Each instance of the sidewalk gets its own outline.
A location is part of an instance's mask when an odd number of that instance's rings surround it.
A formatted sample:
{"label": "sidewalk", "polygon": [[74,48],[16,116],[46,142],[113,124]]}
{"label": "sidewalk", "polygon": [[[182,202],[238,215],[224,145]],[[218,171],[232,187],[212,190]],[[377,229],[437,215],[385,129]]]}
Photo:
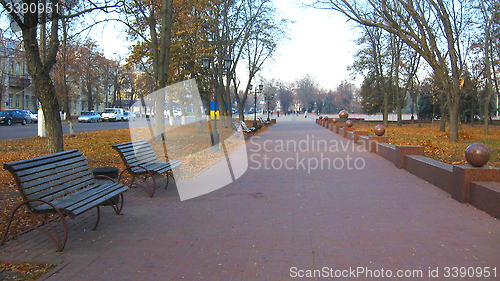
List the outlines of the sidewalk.
{"label": "sidewalk", "polygon": [[[211,193],[181,202],[174,184],[167,190],[159,189],[152,199],[142,190],[135,189],[126,193],[123,215],[115,216],[110,208],[103,208],[99,228],[95,231],[89,231],[94,223],[95,211],[89,211],[87,217],[67,221],[70,228],[69,239],[63,254],[56,253],[52,242],[39,232],[22,236],[22,242],[10,242],[0,249],[0,260],[54,261],[61,264],[49,280],[291,280],[299,274],[347,274],[347,278],[317,278],[323,280],[498,280],[500,273],[500,222],[479,210],[451,199],[447,193],[399,168],[384,159],[368,152],[314,123],[313,115],[303,123],[304,116],[279,118],[277,124],[247,142],[249,161],[247,172],[234,182]],[[490,278],[445,278],[446,267],[489,268]],[[429,269],[438,274],[439,278],[429,278]],[[393,278],[374,278],[379,274],[386,276],[390,272]],[[399,273],[410,275],[407,279],[395,277]],[[495,266],[497,277],[493,276]]]}

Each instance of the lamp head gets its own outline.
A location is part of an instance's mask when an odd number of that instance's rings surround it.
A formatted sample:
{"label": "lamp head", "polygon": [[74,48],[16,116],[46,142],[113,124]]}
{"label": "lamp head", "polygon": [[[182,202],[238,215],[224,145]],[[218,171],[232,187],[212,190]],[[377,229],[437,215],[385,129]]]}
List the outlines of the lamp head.
{"label": "lamp head", "polygon": [[207,57],[206,57],[202,59],[202,64],[204,69],[209,69],[210,67],[211,59]]}
{"label": "lamp head", "polygon": [[253,85],[251,83],[249,86],[249,90],[251,91],[253,87]]}
{"label": "lamp head", "polygon": [[233,62],[231,58],[226,58],[225,57],[223,66],[225,70],[230,70]]}
{"label": "lamp head", "polygon": [[262,92],[263,90],[263,86],[261,83],[259,86],[259,91]]}

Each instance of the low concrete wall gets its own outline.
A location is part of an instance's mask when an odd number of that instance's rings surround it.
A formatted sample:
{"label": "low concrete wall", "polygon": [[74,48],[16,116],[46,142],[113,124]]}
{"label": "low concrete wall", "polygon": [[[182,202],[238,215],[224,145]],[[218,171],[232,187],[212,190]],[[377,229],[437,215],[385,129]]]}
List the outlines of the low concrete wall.
{"label": "low concrete wall", "polygon": [[473,181],[470,182],[470,186],[469,203],[474,206],[481,210],[482,210],[500,220],[500,183],[496,182]]}
{"label": "low concrete wall", "polygon": [[377,154],[381,156],[394,163],[396,167],[400,169],[405,168],[406,170],[407,164],[407,160],[406,155],[424,155],[424,146],[402,145],[395,145],[384,143],[377,143]]}
{"label": "low concrete wall", "polygon": [[354,142],[357,143],[359,139],[360,136],[368,136],[368,131],[354,130],[356,131],[353,131],[354,138]]}
{"label": "low concrete wall", "polygon": [[349,132],[356,130],[353,128],[345,127],[342,129],[344,129],[342,134],[341,135],[345,138],[347,138],[348,131]]}
{"label": "low concrete wall", "polygon": [[432,184],[449,193],[452,194],[454,188],[453,165],[445,163],[420,155],[408,155],[407,157],[406,170],[411,173],[419,177]]}
{"label": "low concrete wall", "polygon": [[376,153],[380,156],[386,159],[395,164],[396,164],[396,158],[397,160],[396,151],[396,146],[392,144],[384,143],[377,143]]}
{"label": "low concrete wall", "polygon": [[456,187],[451,194],[453,198],[460,202],[465,203],[469,202],[469,196],[470,182],[475,181],[485,181],[500,182],[500,169],[494,167],[488,166],[478,167],[474,167],[470,165],[453,165],[453,171],[455,182]]}
{"label": "low concrete wall", "polygon": [[407,167],[407,155],[419,155],[423,156],[424,154],[424,147],[422,146],[406,145],[397,145],[396,148],[396,156],[398,159],[396,160],[397,162],[396,166],[401,169],[402,168],[406,169]]}
{"label": "low concrete wall", "polygon": [[385,136],[380,137],[378,136],[367,136],[359,135],[357,143],[358,143],[364,146],[367,151],[376,153],[377,149],[377,143],[387,143],[389,138]]}

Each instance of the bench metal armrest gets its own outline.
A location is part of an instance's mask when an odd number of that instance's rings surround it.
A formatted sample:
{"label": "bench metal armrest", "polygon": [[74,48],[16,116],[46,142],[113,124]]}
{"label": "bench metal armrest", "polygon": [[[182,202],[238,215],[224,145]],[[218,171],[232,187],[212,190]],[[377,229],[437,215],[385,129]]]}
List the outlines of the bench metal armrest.
{"label": "bench metal armrest", "polygon": [[113,182],[113,183],[117,183],[116,182],[114,179],[104,175],[98,175],[94,176],[95,179],[104,178],[102,179],[107,179]]}

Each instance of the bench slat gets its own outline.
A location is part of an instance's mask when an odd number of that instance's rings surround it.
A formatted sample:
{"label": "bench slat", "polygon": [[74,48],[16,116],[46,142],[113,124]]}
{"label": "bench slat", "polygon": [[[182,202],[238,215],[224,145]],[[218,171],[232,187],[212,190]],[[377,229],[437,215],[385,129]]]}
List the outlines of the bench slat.
{"label": "bench slat", "polygon": [[[76,216],[88,210],[125,191],[129,188],[119,183],[112,183],[114,184],[96,185],[79,191],[51,202],[53,204],[62,212],[71,216]],[[45,213],[50,211],[50,206],[43,204],[36,208],[37,213]]]}
{"label": "bench slat", "polygon": [[58,185],[53,188],[47,189],[41,192],[33,194],[28,196],[29,199],[41,199],[47,201],[51,201],[70,193],[93,184],[95,183],[93,175],[89,175],[85,177],[80,181],[76,182],[75,181],[66,183],[67,184],[62,184]]}
{"label": "bench slat", "polygon": [[4,164],[4,169],[18,173],[18,175],[23,175],[22,170],[38,166],[42,166],[44,165],[58,162],[83,155],[82,153],[75,149],[71,150],[58,153],[43,157],[44,156],[30,159],[7,163]]}
{"label": "bench slat", "polygon": [[[22,184],[25,190],[27,196],[37,193],[41,192],[46,189],[55,186],[59,186],[57,185],[63,186],[68,183],[75,182],[75,184],[80,182],[85,181],[89,178],[93,178],[92,172],[88,169],[83,169],[74,173],[73,172],[68,175],[64,175],[64,172],[60,175],[58,174],[47,177],[50,178],[50,181],[45,181],[38,185],[33,186],[29,183]],[[45,179],[40,179],[41,182]]]}
{"label": "bench slat", "polygon": [[[20,180],[24,182],[26,182],[34,180],[54,173],[53,169],[47,166],[41,166],[39,169],[35,168],[31,168],[32,172],[31,173],[27,173],[24,175],[19,175]],[[68,160],[60,162],[60,164],[64,163],[66,165],[59,168],[59,171],[62,172],[80,167],[83,165],[81,160],[77,162],[73,161]],[[88,163],[83,163],[86,164]]]}
{"label": "bench slat", "polygon": [[[177,160],[170,160],[172,161],[157,163],[153,163],[141,165],[143,167],[155,173],[160,174],[164,173],[182,164],[183,163]],[[140,174],[147,173],[144,169],[137,167],[133,168],[132,167],[132,172],[135,173]]]}
{"label": "bench slat", "polygon": [[[127,190],[129,188],[125,186],[121,186],[119,189],[115,190],[112,192],[108,192],[107,194],[103,194],[99,196],[96,195],[93,200],[94,200],[100,204]],[[81,207],[73,210],[73,213],[78,214],[82,213],[92,208],[92,205],[89,209],[88,205],[84,205]],[[91,200],[91,198],[87,199],[90,200]],[[95,198],[99,198],[98,200]]]}
{"label": "bench slat", "polygon": [[154,152],[152,153],[147,153],[149,154],[144,153],[132,154],[124,156],[122,157],[128,162],[144,161],[149,162],[159,162],[159,160],[155,153]]}
{"label": "bench slat", "polygon": [[89,170],[88,165],[80,165],[70,169],[63,169],[63,167],[60,169],[54,169],[51,173],[47,173],[51,171],[44,172],[44,176],[38,178],[34,180],[28,181],[22,178],[21,179],[24,189],[27,190],[27,195],[38,191],[29,191],[31,189],[38,186],[42,186],[45,184],[52,185],[56,181],[65,178],[72,180],[76,179],[77,177],[71,179],[71,175],[77,175],[84,171]]}
{"label": "bench slat", "polygon": [[[109,194],[118,195],[114,193],[118,190],[125,187],[121,184],[115,183],[111,183],[113,184],[95,185],[95,186],[83,189],[78,192],[69,195],[58,199],[52,202],[56,206],[61,209],[66,210],[70,212],[75,215],[82,213],[81,208],[93,202],[94,206],[101,203],[105,201],[110,198],[102,199],[102,198]],[[89,209],[93,207],[93,206],[86,208]],[[81,211],[75,211],[79,209]]]}

